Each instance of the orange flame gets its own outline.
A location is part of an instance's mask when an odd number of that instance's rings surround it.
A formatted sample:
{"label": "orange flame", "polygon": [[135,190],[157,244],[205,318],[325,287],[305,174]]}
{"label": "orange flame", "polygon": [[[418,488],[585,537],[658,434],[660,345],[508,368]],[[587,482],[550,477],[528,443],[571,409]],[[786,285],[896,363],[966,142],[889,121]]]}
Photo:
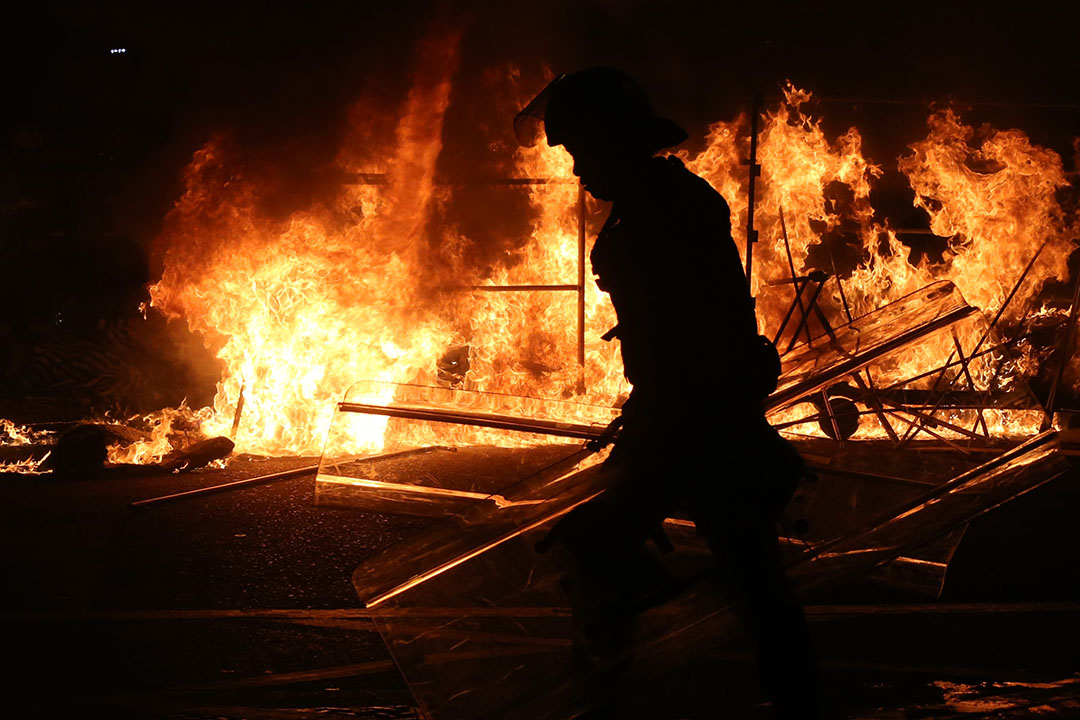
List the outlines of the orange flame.
{"label": "orange flame", "polygon": [[956,284],[968,301],[991,314],[998,310],[1016,282],[1020,270],[1028,264],[1043,243],[1047,244],[1032,270],[1034,281],[1025,284],[1009,306],[1014,314],[1025,309],[1047,279],[1066,278],[1072,228],[1067,227],[1062,208],[1055,194],[1067,185],[1061,157],[1053,151],[1032,145],[1027,136],[1019,130],[998,131],[987,126],[977,130],[963,124],[953,110],[943,110],[930,116],[928,137],[912,145],[913,155],[900,159],[899,169],[907,175],[915,192],[915,204],[929,214],[931,228],[936,235],[950,238],[950,251],[942,274]]}
{"label": "orange flame", "polygon": [[[318,454],[335,404],[354,381],[438,383],[437,359],[454,346],[469,359],[468,388],[610,405],[626,389],[616,346],[598,338],[614,323],[614,312],[586,270],[584,280],[584,366],[578,365],[579,195],[565,151],[544,146],[519,150],[514,159],[515,175],[550,181],[526,186],[533,217],[531,240],[491,273],[469,266],[462,249],[468,241],[444,227],[434,250],[429,227],[433,207],[447,199],[447,190],[436,185],[435,169],[457,55],[457,36],[428,42],[390,146],[364,147],[367,135],[359,129],[339,154],[341,169],[373,182],[367,174],[385,174],[385,183],[347,184],[324,204],[276,221],[259,210],[260,187],[233,167],[225,139],[215,138],[196,154],[185,175],[185,192],[167,219],[165,273],[151,289],[153,305],[210,338],[226,366],[212,409],[204,410],[204,432],[228,435],[243,388],[243,416],[236,442],[240,452]],[[768,285],[790,276],[781,213],[796,274],[833,262],[823,237],[839,238],[860,263],[842,283],[852,314],[861,315],[937,279],[952,279],[968,299],[990,313],[997,309],[1040,242],[1048,243],[1015,305],[1020,314],[1048,278],[1063,278],[1071,231],[1053,193],[1065,183],[1060,158],[1017,131],[971,130],[950,110],[930,116],[930,132],[900,164],[937,234],[951,238],[951,252],[943,266],[912,265],[894,230],[875,219],[869,192],[883,170],[865,158],[855,127],[831,141],[805,109],[812,94],[788,84],[783,102],[764,113],[759,142],[761,174],[755,223],[760,233],[753,282],[762,333],[773,334],[792,298],[791,286]],[[704,151],[683,159],[729,200],[736,244],[745,249],[748,117],[712,125]],[[358,449],[380,448],[387,423],[374,417],[354,440]],[[838,284],[832,281],[821,302],[835,323],[844,322]],[[946,337],[918,350],[944,361],[952,349]],[[563,289],[496,292],[474,286],[557,285]],[[858,436],[876,436],[881,430],[866,426]]]}

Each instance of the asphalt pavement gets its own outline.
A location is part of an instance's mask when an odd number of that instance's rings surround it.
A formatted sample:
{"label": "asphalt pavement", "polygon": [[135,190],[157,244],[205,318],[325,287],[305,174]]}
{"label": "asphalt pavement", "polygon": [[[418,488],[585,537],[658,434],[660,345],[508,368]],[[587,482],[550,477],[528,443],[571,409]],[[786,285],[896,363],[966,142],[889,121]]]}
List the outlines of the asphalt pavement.
{"label": "asphalt pavement", "polygon": [[[0,619],[6,651],[0,677],[9,717],[140,718],[421,718],[408,688],[351,586],[350,573],[360,562],[421,528],[428,521],[313,506],[315,474],[136,510],[130,505],[138,500],[314,464],[315,458],[239,458],[224,469],[188,473],[67,479],[26,475],[0,475],[0,571],[5,579]],[[821,660],[823,705],[829,718],[1080,718],[1080,594],[1077,579],[1077,478],[1070,474],[974,522],[951,565],[942,599],[913,598],[862,586],[844,588],[806,607]],[[755,690],[753,657],[742,636],[654,689],[640,716],[658,718],[769,717]]]}

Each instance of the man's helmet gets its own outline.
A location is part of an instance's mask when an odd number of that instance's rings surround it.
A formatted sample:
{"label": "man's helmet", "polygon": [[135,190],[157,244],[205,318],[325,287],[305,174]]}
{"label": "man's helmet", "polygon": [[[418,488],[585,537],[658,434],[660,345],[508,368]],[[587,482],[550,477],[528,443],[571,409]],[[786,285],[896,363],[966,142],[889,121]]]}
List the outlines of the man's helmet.
{"label": "man's helmet", "polygon": [[661,149],[680,144],[688,137],[687,133],[673,121],[655,115],[643,91],[628,75],[614,68],[594,67],[558,77],[551,83],[519,113],[515,121],[515,129],[522,144],[531,145],[539,140],[540,120],[547,137],[548,143],[553,146],[569,142],[585,145],[608,145],[651,154]]}

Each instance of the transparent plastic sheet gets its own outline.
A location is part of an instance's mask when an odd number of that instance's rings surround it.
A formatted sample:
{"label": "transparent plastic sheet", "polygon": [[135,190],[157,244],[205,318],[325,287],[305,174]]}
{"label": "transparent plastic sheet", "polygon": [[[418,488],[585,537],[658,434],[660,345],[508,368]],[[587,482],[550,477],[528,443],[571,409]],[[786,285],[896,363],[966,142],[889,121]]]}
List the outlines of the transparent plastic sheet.
{"label": "transparent plastic sheet", "polygon": [[[365,381],[352,386],[333,417],[316,483],[316,504],[351,507],[380,512],[436,516],[451,515],[579,449],[574,441],[598,436],[619,413],[615,408],[436,387]],[[950,283],[942,282],[928,287],[836,330],[836,338],[830,342],[798,347],[784,357],[781,379],[765,406],[774,413],[789,408],[861,368],[869,374],[869,368],[916,345],[927,336],[974,316],[981,319]]]}
{"label": "transparent plastic sheet", "polygon": [[[316,504],[327,506],[343,506],[379,512],[425,516],[450,516],[476,503],[508,508],[500,490],[580,454],[583,439],[598,436],[620,413],[614,408],[446,388],[364,381],[352,386],[334,415],[316,480]],[[519,496],[516,502],[536,500]]]}
{"label": "transparent plastic sheet", "polygon": [[908,548],[917,547],[1022,494],[1068,470],[1068,463],[1062,453],[1055,432],[1047,431],[928,491],[909,503],[869,520],[861,527],[814,549],[809,560],[791,569],[788,574],[808,591],[820,587],[826,577],[831,582],[839,582],[856,576],[867,568],[877,567]]}
{"label": "transparent plastic sheet", "polygon": [[772,410],[786,406],[881,357],[918,341],[927,333],[949,325],[978,311],[966,303],[952,283],[941,280],[835,330],[835,338],[828,341],[818,340],[815,345],[801,344],[782,357],[782,371],[777,388],[766,401],[766,410]]}
{"label": "transparent plastic sheet", "polygon": [[[896,424],[895,438],[872,434],[843,442],[833,438],[795,434],[796,444],[820,478],[801,490],[785,514],[785,553],[792,582],[805,594],[872,574],[895,586],[939,593],[948,563],[968,520],[1058,475],[1066,468],[1052,433],[1035,434],[1045,418],[1025,383],[1001,377],[1003,354],[987,352],[998,343],[982,315],[966,305],[951,285],[940,282],[835,331],[835,338],[789,352],[777,393],[768,401],[775,417],[845,383],[861,412],[859,434],[885,419]],[[353,579],[360,598],[375,609],[378,627],[418,701],[433,718],[570,718],[587,705],[591,685],[603,674],[576,666],[570,642],[574,627],[559,580],[566,561],[557,550],[541,555],[533,548],[556,518],[600,493],[619,479],[578,442],[566,442],[563,456],[521,472],[492,498],[459,504],[450,518],[359,567]],[[698,581],[672,600],[637,616],[633,650],[619,660],[629,688],[720,645],[737,624],[730,602],[715,582]],[[688,523],[670,520],[667,529],[676,549],[662,560],[678,578],[704,577],[712,558]],[[544,445],[539,431],[530,446],[504,441],[517,452]],[[958,362],[944,360],[940,348],[954,347]],[[441,424],[450,416],[429,404]],[[525,413],[500,413],[500,417],[528,418]],[[599,434],[600,415],[587,431]],[[723,458],[722,437],[712,451]],[[483,432],[516,432],[500,426]],[[429,422],[412,414],[408,422]]]}
{"label": "transparent plastic sheet", "polygon": [[480,556],[501,544],[521,536],[597,496],[612,483],[611,473],[603,470],[602,463],[607,453],[584,449],[550,465],[503,491],[490,501],[477,502],[442,522],[435,528],[398,544],[386,557],[374,562],[365,562],[354,572],[353,583],[363,603],[370,608],[412,589],[462,564]]}
{"label": "transparent plastic sheet", "polygon": [[[858,530],[870,518],[884,516],[927,492],[1027,441],[1047,426],[1045,412],[1025,382],[1009,372],[1010,362],[1006,348],[982,314],[967,307],[951,283],[937,283],[836,330],[836,341],[798,347],[787,361],[780,391],[795,399],[783,406],[773,405],[770,421],[787,416],[786,429],[819,480],[785,511],[785,528],[802,519],[802,533],[788,532],[815,547]],[[964,533],[958,531],[938,540],[934,548],[876,573],[884,583],[930,596],[941,592],[945,569]],[[822,398],[826,393],[842,399],[858,416],[858,428],[846,442],[821,435],[831,428]],[[798,418],[816,416],[817,421],[798,425]],[[818,436],[803,434],[813,424]]]}
{"label": "transparent plastic sheet", "polygon": [[964,524],[925,546],[905,551],[903,555],[876,568],[866,575],[865,579],[868,584],[899,591],[908,595],[917,595],[932,599],[939,598],[944,589],[948,567],[967,529],[968,525]]}
{"label": "transparent plastic sheet", "polygon": [[[376,623],[417,700],[434,720],[515,718],[570,719],[589,706],[590,688],[603,677],[604,668],[581,669],[571,648],[572,621],[560,583],[561,559],[558,554],[537,555],[533,547],[549,526],[543,525],[518,532],[377,605]],[[968,521],[1065,471],[1065,463],[1052,432],[1035,438],[896,509],[890,517],[877,518],[858,531],[811,550],[790,545],[788,576],[803,596],[869,573],[890,561],[960,527]],[[633,648],[616,660],[632,705],[633,688],[649,688],[649,678],[665,673],[721,645],[739,625],[732,603],[718,584],[702,580],[671,601],[637,616]],[[668,533],[676,540],[676,551],[664,559],[685,574],[709,565],[708,554],[691,534]],[[358,584],[367,577],[358,573]]]}

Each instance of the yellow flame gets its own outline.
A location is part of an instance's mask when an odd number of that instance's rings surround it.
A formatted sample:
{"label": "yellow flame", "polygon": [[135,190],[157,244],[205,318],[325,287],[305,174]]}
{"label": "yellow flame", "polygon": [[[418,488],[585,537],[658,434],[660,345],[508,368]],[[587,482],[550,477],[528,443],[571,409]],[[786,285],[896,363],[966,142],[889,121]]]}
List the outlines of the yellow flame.
{"label": "yellow flame", "polygon": [[[584,367],[578,364],[579,193],[566,152],[545,145],[516,152],[514,174],[548,180],[526,188],[532,213],[532,238],[500,267],[482,270],[468,265],[465,239],[443,227],[433,248],[429,225],[433,208],[451,192],[437,185],[435,171],[457,55],[456,36],[429,42],[391,141],[369,148],[370,134],[358,129],[338,154],[341,168],[359,177],[319,205],[278,221],[259,211],[260,187],[235,168],[223,138],[215,138],[197,153],[185,173],[185,192],[165,221],[165,272],[151,290],[153,307],[185,320],[215,346],[226,367],[212,407],[202,411],[205,433],[228,435],[243,391],[243,415],[236,441],[239,451],[273,454],[318,454],[336,403],[355,380],[439,383],[436,361],[451,347],[467,347],[466,388],[611,405],[625,391],[617,345],[598,338],[615,322],[610,304],[586,268],[584,283]],[[972,130],[949,110],[931,115],[928,133],[900,163],[936,233],[953,239],[944,265],[911,265],[895,230],[875,219],[869,193],[882,168],[864,157],[860,133],[854,128],[831,140],[805,108],[812,94],[788,84],[784,99],[761,118],[756,226],[760,234],[753,281],[762,333],[775,333],[792,298],[792,286],[768,284],[789,277],[788,249],[797,274],[806,274],[825,234],[842,234],[862,260],[843,282],[846,300],[859,316],[940,278],[954,281],[968,300],[990,313],[997,309],[1040,243],[1048,244],[1014,307],[1021,313],[1048,278],[1063,278],[1071,231],[1053,193],[1065,183],[1060,157],[1016,131]],[[728,199],[736,244],[745,249],[748,116],[712,125],[703,152],[682,158]],[[950,336],[935,336],[882,369],[882,379],[900,379],[913,368],[944,363],[954,348]],[[369,417],[351,435],[356,449],[374,450],[400,425]],[[838,284],[831,280],[820,301],[835,325],[844,322]],[[571,289],[498,292],[468,287],[557,284]],[[1002,411],[992,415],[1001,432],[1022,432],[1018,414]],[[978,384],[991,382],[990,358],[973,366]],[[876,420],[865,417],[857,437],[882,435]],[[159,447],[135,453],[136,459],[162,456]],[[590,217],[600,208],[590,199],[584,209]],[[381,185],[364,173],[385,174]],[[161,437],[169,435],[168,421],[161,420]],[[363,107],[352,114],[363,125]]]}

